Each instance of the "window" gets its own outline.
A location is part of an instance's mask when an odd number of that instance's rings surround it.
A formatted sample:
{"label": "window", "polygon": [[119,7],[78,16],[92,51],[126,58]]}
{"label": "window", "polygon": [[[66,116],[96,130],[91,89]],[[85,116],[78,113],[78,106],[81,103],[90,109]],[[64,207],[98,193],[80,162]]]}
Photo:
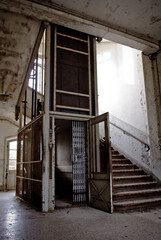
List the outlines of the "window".
{"label": "window", "polygon": [[9,170],[16,170],[17,155],[17,142],[15,139],[14,141],[10,141],[9,144]]}
{"label": "window", "polygon": [[44,95],[44,87],[45,69],[45,35],[46,37],[45,30],[40,44],[40,46],[38,52],[37,58],[35,59],[33,68],[30,75],[28,86],[34,89],[35,90],[37,90],[37,92],[43,95]]}

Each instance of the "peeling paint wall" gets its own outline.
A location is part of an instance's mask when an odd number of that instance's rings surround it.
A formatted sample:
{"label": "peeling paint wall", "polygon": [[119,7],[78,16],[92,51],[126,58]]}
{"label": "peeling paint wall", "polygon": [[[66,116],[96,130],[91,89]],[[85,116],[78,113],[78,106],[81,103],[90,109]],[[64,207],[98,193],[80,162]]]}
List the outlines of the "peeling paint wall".
{"label": "peeling paint wall", "polygon": [[161,111],[160,90],[161,64],[161,54],[159,54],[152,62],[149,57],[143,55],[143,64],[144,68],[145,86],[146,90],[147,106],[148,117],[149,127],[149,134],[150,152],[150,156],[151,162],[150,169],[154,174],[156,176],[161,180]]}
{"label": "peeling paint wall", "polygon": [[[149,139],[148,133],[149,129],[147,115],[147,106],[145,92],[142,58],[142,54],[140,51],[123,46],[110,42],[102,42],[97,44],[98,77],[99,113],[103,113],[107,111],[110,113],[110,121],[120,128],[118,128],[110,124],[110,134],[113,147],[118,150],[138,165],[144,167],[145,170],[150,171],[151,162],[149,152],[146,151],[145,145],[138,141],[136,138],[146,143],[148,143]],[[134,136],[134,138],[125,133],[127,132]]]}
{"label": "peeling paint wall", "polygon": [[[32,52],[40,26],[40,22],[24,16],[0,10],[0,108],[8,111],[9,109],[12,113],[14,110],[14,106],[17,100],[21,85],[27,69]],[[0,114],[3,115],[3,110]]]}
{"label": "peeling paint wall", "polygon": [[6,141],[7,138],[14,137],[17,135],[18,126],[16,126],[16,124],[11,122],[7,119],[0,119],[0,135],[1,133],[0,142],[0,189],[4,189],[5,166],[5,160],[7,160],[6,157],[5,153]]}

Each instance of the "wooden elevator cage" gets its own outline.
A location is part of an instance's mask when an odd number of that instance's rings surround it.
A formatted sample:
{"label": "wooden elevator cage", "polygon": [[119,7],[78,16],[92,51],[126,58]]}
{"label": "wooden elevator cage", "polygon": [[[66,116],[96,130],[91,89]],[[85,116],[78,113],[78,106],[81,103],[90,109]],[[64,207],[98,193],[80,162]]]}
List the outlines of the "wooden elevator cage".
{"label": "wooden elevator cage", "polygon": [[[20,126],[18,134],[18,146],[17,179],[16,194],[21,198],[32,203],[40,208],[45,212],[54,210],[55,206],[56,192],[56,175],[58,183],[64,174],[69,179],[72,175],[73,199],[73,203],[85,202],[92,206],[111,212],[112,212],[112,199],[111,195],[112,183],[110,159],[110,144],[108,132],[108,113],[97,117],[97,94],[96,71],[96,62],[95,37],[70,29],[64,27],[46,23],[42,23],[31,59],[16,107],[16,118],[20,118]],[[29,88],[28,81],[31,76],[31,71],[37,59],[38,68],[40,64],[39,58],[43,58],[44,56],[39,50],[42,42],[41,39],[45,35],[45,54],[44,92],[38,92],[36,88]],[[102,135],[104,142],[104,159],[106,167],[101,167],[99,140],[100,123],[103,123],[104,135]],[[35,114],[31,119],[30,111],[34,107],[30,98],[32,90],[34,98]],[[63,163],[58,158],[63,157],[63,148],[66,153],[66,157]],[[65,139],[69,138],[71,142],[65,145]],[[65,172],[60,171],[66,167]]]}

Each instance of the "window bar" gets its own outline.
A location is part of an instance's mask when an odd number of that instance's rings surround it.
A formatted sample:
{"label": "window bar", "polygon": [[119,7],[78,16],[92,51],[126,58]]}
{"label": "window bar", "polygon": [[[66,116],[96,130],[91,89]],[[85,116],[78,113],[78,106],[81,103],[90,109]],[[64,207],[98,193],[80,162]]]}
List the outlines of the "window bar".
{"label": "window bar", "polygon": [[34,95],[35,99],[34,100],[34,119],[36,117],[37,109],[37,87],[38,73],[38,56],[36,57],[35,66],[35,87],[34,91],[35,89]]}
{"label": "window bar", "polygon": [[24,127],[26,124],[26,111],[27,97],[27,88],[25,92],[24,106]]}
{"label": "window bar", "polygon": [[32,78],[32,97],[31,110],[31,120],[33,120],[33,112],[34,98],[34,86],[35,72],[35,62],[34,60],[34,65],[32,71],[32,75],[29,76]]}

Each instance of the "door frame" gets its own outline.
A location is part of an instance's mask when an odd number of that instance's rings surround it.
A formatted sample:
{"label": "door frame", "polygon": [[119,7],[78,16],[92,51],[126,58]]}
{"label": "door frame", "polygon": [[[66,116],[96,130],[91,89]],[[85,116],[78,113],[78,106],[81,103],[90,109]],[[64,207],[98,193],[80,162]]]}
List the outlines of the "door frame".
{"label": "door frame", "polygon": [[[112,189],[112,166],[111,145],[109,131],[109,113],[104,113],[104,114],[94,117],[88,121],[88,179],[89,201],[89,205],[96,208],[112,213],[113,211]],[[101,122],[105,123],[104,124],[105,138],[105,157],[107,164],[107,168],[106,172],[101,171],[101,169],[97,170],[97,164],[95,164],[98,159],[98,155],[93,152],[97,151],[98,147],[99,139],[96,132],[96,124],[102,123]],[[95,165],[96,167],[94,167],[94,163]]]}
{"label": "door frame", "polygon": [[[17,137],[15,134],[14,136],[6,137],[5,140],[5,161],[3,171],[4,187],[4,191],[8,191],[7,186],[7,175],[9,164],[9,152],[8,145],[9,147],[9,142],[13,141],[17,141]],[[16,163],[17,165],[17,162]]]}

